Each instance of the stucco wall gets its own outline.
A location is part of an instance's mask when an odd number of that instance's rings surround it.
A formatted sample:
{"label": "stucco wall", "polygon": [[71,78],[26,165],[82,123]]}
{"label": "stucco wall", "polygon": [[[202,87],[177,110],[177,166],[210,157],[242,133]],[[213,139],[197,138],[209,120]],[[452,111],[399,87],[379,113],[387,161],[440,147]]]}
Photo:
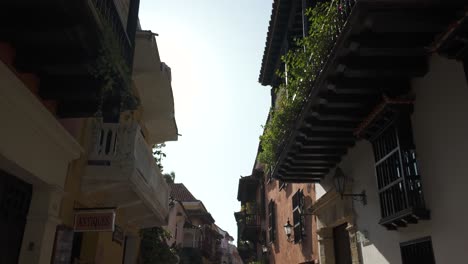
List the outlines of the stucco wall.
{"label": "stucco wall", "polygon": [[[270,263],[282,264],[285,263],[300,263],[317,259],[318,257],[318,246],[316,238],[316,228],[315,217],[310,215],[305,216],[305,236],[302,242],[297,244],[287,241],[287,237],[284,230],[284,226],[289,218],[291,224],[293,224],[292,198],[296,191],[300,189],[304,190],[305,204],[306,209],[315,201],[315,189],[314,184],[288,184],[283,190],[279,191],[279,182],[275,180],[265,184],[266,198],[266,207],[268,207],[268,203],[271,199],[275,201],[276,209],[275,215],[276,221],[276,240],[273,244],[269,245],[269,255]],[[291,235],[291,240],[294,238]],[[268,225],[268,218],[266,220]]]}
{"label": "stucco wall", "polygon": [[[364,141],[360,141],[349,152],[340,165],[345,173],[352,177],[354,194],[366,189],[368,197],[368,203],[365,207],[358,202],[353,202],[357,229],[368,234],[369,243],[361,243],[361,253],[364,264],[387,263],[397,264],[401,262],[399,243],[431,235],[435,257],[437,263],[460,263],[468,258],[466,247],[468,243],[468,230],[465,225],[468,220],[468,213],[464,208],[465,195],[468,182],[467,152],[468,148],[468,121],[466,117],[468,113],[468,88],[462,64],[433,55],[430,59],[430,72],[423,78],[413,79],[412,84],[412,90],[416,97],[412,119],[414,137],[422,179],[423,188],[427,207],[431,212],[431,220],[423,221],[405,228],[400,228],[396,231],[389,231],[378,224],[380,217],[380,210],[374,166],[374,161],[371,143]],[[324,190],[331,188],[324,183]]]}

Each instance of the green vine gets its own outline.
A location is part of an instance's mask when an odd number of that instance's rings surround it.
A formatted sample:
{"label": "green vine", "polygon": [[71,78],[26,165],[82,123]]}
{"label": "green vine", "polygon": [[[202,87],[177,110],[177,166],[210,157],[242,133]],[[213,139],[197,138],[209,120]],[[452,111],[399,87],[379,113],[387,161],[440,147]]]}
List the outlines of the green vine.
{"label": "green vine", "polygon": [[177,257],[179,250],[176,246],[168,246],[167,240],[171,238],[171,234],[162,227],[153,227],[155,228],[144,229],[140,231],[141,235],[141,241],[139,259],[138,263],[141,264],[166,263],[169,264],[174,263],[178,263],[178,257]]}
{"label": "green vine", "polygon": [[277,155],[280,147],[290,131],[291,126],[298,117],[307,99],[310,90],[324,65],[333,46],[337,33],[342,25],[339,21],[336,1],[332,1],[325,3],[318,3],[314,8],[310,9],[306,12],[310,22],[309,33],[306,37],[294,40],[297,48],[290,50],[281,58],[287,70],[282,72],[276,71],[278,76],[287,81],[279,86],[276,91],[277,98],[275,107],[270,110],[270,117],[267,123],[264,127],[264,133],[260,137],[260,142],[262,150],[257,158],[269,168],[273,168],[277,160]]}
{"label": "green vine", "polygon": [[121,98],[121,104],[120,106],[121,112],[127,110],[136,110],[139,104],[138,98],[132,93],[131,70],[127,62],[124,58],[122,48],[117,41],[114,33],[110,25],[105,19],[100,19],[104,24],[100,41],[100,47],[97,58],[89,69],[90,73],[97,79],[102,81],[104,85],[101,85],[99,110],[101,111],[101,108],[106,97],[117,96]]}

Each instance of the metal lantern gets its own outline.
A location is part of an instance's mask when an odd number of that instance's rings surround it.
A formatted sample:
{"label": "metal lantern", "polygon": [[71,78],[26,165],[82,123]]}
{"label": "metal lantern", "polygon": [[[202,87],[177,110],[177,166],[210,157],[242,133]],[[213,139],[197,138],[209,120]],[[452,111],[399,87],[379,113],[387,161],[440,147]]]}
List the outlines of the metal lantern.
{"label": "metal lantern", "polygon": [[345,194],[346,184],[346,177],[341,168],[337,167],[335,171],[335,173],[333,177],[333,181],[335,189],[340,195],[342,199],[346,196],[350,197],[354,200],[359,201],[364,205],[368,204],[367,203],[367,198],[365,190],[364,189],[361,193],[355,194],[349,193],[351,194]]}
{"label": "metal lantern", "polygon": [[334,186],[337,192],[338,192],[342,197],[345,191],[346,179],[346,178],[341,168],[339,167],[337,167],[334,174],[333,179]]}
{"label": "metal lantern", "polygon": [[288,222],[284,225],[284,229],[286,234],[288,238],[288,241],[290,237],[292,232],[292,227],[294,227],[290,224],[289,217],[287,221]]}
{"label": "metal lantern", "polygon": [[268,247],[266,245],[262,245],[262,251],[263,253],[267,253],[268,251]]}

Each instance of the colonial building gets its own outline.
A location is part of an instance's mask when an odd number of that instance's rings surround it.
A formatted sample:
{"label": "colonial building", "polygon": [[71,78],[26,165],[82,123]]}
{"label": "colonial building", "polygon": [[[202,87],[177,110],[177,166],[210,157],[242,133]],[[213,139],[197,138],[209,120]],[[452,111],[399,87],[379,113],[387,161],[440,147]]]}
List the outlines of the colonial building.
{"label": "colonial building", "polygon": [[[241,203],[241,211],[234,213],[238,226],[238,245],[241,256],[246,261],[259,261],[263,263],[318,263],[318,250],[315,218],[305,210],[308,206],[312,205],[315,199],[315,186],[311,184],[289,184],[274,180],[263,173],[263,165],[256,161],[252,175],[240,178],[238,188],[238,199]],[[288,226],[290,232],[285,233],[285,226]]]}
{"label": "colonial building", "polygon": [[[315,74],[299,113],[275,154],[275,165],[269,169],[269,174],[280,182],[293,183],[315,183],[317,200],[306,210],[317,218],[320,263],[461,263],[468,257],[466,249],[468,229],[462,225],[468,220],[468,214],[461,209],[468,167],[463,163],[468,142],[465,137],[468,132],[464,116],[468,111],[465,99],[468,95],[466,62],[468,58],[467,34],[466,1],[388,1],[342,0],[326,1],[328,14],[338,14],[333,23],[334,33],[324,44],[326,53],[319,69]],[[260,83],[274,87],[285,81],[273,73],[284,66],[279,58],[292,46],[291,37],[310,25],[303,23],[305,1],[279,1],[275,0],[261,69]]]}
{"label": "colonial building", "polygon": [[215,221],[202,202],[194,197],[190,191],[181,183],[174,183],[170,185],[171,208],[169,215],[168,224],[165,228],[172,234],[172,238],[167,242],[170,246],[174,245],[179,249],[180,263],[195,264],[197,263],[210,264],[220,263],[223,255],[223,251],[222,242],[225,238],[225,234],[221,232],[219,227],[215,225]]}
{"label": "colonial building", "polygon": [[135,263],[139,244],[139,229],[148,227],[164,225],[167,217],[169,189],[153,159],[151,147],[155,144],[177,139],[177,127],[175,121],[170,68],[160,61],[154,33],[142,31],[138,24],[139,0],[70,1],[65,4],[57,0],[33,1],[7,1],[0,3],[0,106],[4,125],[0,133],[0,224],[2,232],[0,251],[3,263],[109,263]]}
{"label": "colonial building", "polygon": [[239,254],[238,255],[237,247],[233,244],[234,238],[226,231],[222,229],[218,226],[216,226],[219,234],[221,235],[220,251],[220,255],[221,255],[219,263],[224,264],[242,264],[243,262]]}

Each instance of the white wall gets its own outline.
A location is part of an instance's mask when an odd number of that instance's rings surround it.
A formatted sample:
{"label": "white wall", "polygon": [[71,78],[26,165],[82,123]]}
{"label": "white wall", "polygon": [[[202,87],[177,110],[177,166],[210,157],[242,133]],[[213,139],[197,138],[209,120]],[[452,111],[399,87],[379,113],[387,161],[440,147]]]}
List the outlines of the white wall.
{"label": "white wall", "polygon": [[[345,173],[353,178],[353,192],[358,193],[364,189],[368,196],[368,204],[364,207],[358,202],[354,202],[354,210],[356,214],[356,223],[358,230],[368,232],[369,243],[361,244],[361,251],[364,264],[401,263],[399,243],[431,235],[435,257],[437,263],[464,263],[468,257],[468,229],[465,225],[468,221],[468,210],[466,209],[468,178],[468,88],[462,64],[453,60],[448,60],[434,55],[430,60],[430,72],[423,78],[413,79],[412,84],[412,89],[416,97],[414,112],[412,118],[414,136],[426,203],[426,207],[431,211],[431,220],[423,221],[405,228],[400,228],[396,231],[389,231],[378,224],[380,217],[380,210],[374,166],[374,160],[371,144],[367,141],[361,140],[349,152],[340,165]],[[325,184],[325,190],[331,188]]]}

